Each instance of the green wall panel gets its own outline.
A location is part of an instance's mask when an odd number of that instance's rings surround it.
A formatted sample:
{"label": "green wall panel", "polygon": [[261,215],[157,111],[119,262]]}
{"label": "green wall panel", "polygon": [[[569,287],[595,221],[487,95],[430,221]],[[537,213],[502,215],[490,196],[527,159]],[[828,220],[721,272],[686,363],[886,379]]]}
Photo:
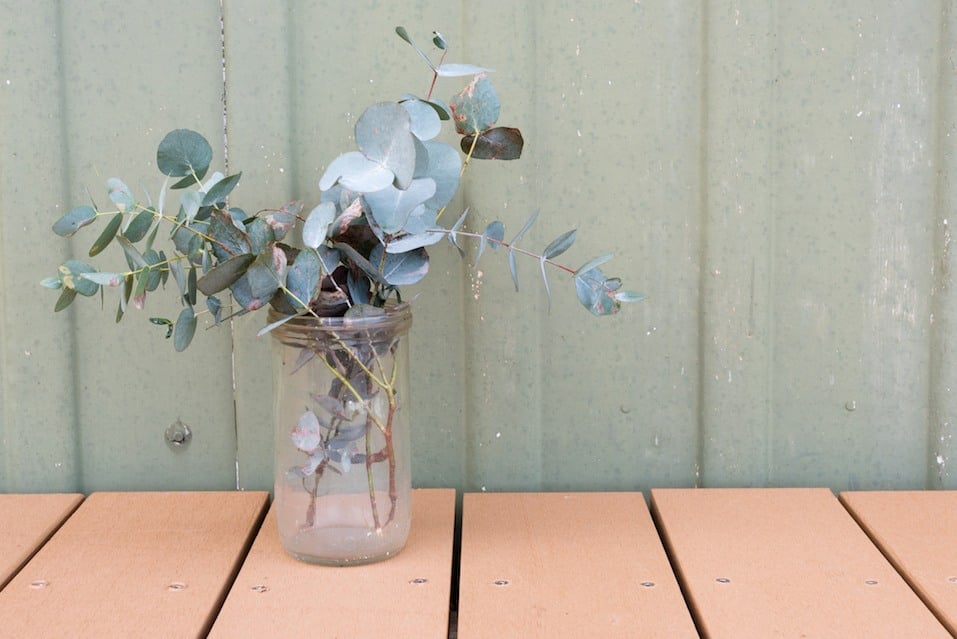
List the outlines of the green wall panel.
{"label": "green wall panel", "polygon": [[[104,179],[116,175],[138,190],[159,188],[152,152],[167,129],[197,128],[215,144],[217,161],[245,173],[234,199],[251,212],[299,199],[312,208],[323,168],[351,143],[352,127],[365,105],[428,89],[429,71],[392,29],[402,23],[422,42],[437,28],[452,42],[451,59],[491,66],[504,108],[499,122],[523,128],[527,148],[519,163],[472,163],[455,209],[469,208],[474,229],[500,218],[513,234],[535,209],[542,214],[524,242],[538,248],[572,226],[580,237],[566,257],[573,267],[605,251],[617,256],[605,269],[649,297],[612,318],[593,318],[579,307],[566,277],[552,272],[550,305],[533,262],[519,263],[520,289],[516,294],[503,255],[488,252],[477,267],[451,249],[436,246],[427,283],[417,289],[412,345],[415,482],[477,490],[641,489],[671,485],[824,485],[834,488],[955,488],[953,422],[957,417],[952,250],[957,33],[954,2],[762,2],[754,1],[594,2],[263,1],[23,3],[0,2],[0,490],[269,487],[272,465],[270,339],[254,337],[263,320],[248,317],[200,334],[188,353],[178,356],[145,317],[178,312],[158,299],[113,327],[114,297],[51,314],[56,295],[35,284],[68,255],[83,256],[94,234],[53,242],[45,230],[67,207],[105,196]],[[179,418],[194,431],[190,446],[171,451],[162,432]],[[443,79],[436,94],[447,99],[461,83]]]}

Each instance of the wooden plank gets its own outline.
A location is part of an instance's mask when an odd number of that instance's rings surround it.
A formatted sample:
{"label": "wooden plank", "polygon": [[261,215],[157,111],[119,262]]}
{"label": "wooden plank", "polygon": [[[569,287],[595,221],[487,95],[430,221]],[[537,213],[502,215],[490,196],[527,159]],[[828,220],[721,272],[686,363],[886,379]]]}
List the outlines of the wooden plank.
{"label": "wooden plank", "polygon": [[90,496],[0,594],[0,637],[54,637],[58,636],[111,637],[195,637],[205,633],[226,592],[266,507],[267,493],[199,492],[195,493],[96,493]]}
{"label": "wooden plank", "polygon": [[3,532],[0,536],[0,590],[76,508],[83,498],[81,494],[1,494],[0,499],[0,528]]}
{"label": "wooden plank", "polygon": [[465,494],[463,519],[458,631],[459,639],[515,637],[697,637],[696,632],[641,493],[552,493],[498,494]]}
{"label": "wooden plank", "polygon": [[282,637],[286,636],[404,638],[426,639],[447,637],[456,492],[452,489],[420,489],[413,492],[413,522],[407,545],[398,555],[382,562],[360,566],[332,567],[314,565],[295,560],[283,550],[277,534],[274,510],[270,512],[212,629],[210,637]]}
{"label": "wooden plank", "polygon": [[710,638],[732,637],[736,639],[776,637],[950,637],[947,632],[871,542],[829,490],[823,489],[661,489],[652,491],[652,507],[701,633]]}
{"label": "wooden plank", "polygon": [[840,498],[860,525],[938,618],[953,634],[957,637],[957,491],[869,491],[841,493]]}

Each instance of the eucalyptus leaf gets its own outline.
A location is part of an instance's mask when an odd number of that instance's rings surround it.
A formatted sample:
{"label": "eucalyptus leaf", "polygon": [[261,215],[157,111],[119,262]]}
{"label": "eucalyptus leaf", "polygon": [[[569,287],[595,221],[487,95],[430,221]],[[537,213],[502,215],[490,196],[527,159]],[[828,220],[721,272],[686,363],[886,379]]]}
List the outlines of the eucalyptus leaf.
{"label": "eucalyptus leaf", "polygon": [[376,264],[382,263],[382,276],[389,285],[396,286],[411,285],[421,280],[428,273],[429,260],[427,252],[421,248],[398,254],[383,253],[383,247],[377,246],[370,256],[370,261]]}
{"label": "eucalyptus leaf", "polygon": [[75,290],[76,293],[88,297],[95,295],[99,289],[99,285],[92,281],[82,277],[83,275],[96,272],[94,268],[84,263],[74,259],[71,259],[66,261],[58,267],[58,272],[59,278],[65,288]]}
{"label": "eucalyptus leaf", "polygon": [[431,140],[437,136],[441,131],[441,121],[439,115],[432,106],[417,99],[402,100],[401,105],[409,113],[412,133],[420,140],[425,141]]}
{"label": "eucalyptus leaf", "polygon": [[482,74],[495,71],[492,69],[469,64],[453,63],[444,63],[435,68],[437,75],[441,77],[458,77]]}
{"label": "eucalyptus leaf", "polygon": [[453,147],[441,142],[433,141],[427,141],[423,143],[428,154],[427,171],[426,175],[435,181],[435,194],[425,202],[426,206],[437,211],[443,208],[452,200],[459,186],[462,168],[462,161],[460,156]]}
{"label": "eucalyptus leaf", "polygon": [[93,272],[89,273],[84,273],[79,276],[81,278],[93,282],[102,286],[114,287],[119,286],[125,281],[125,276],[122,274],[106,272]]}
{"label": "eucalyptus leaf", "polygon": [[226,177],[216,182],[206,193],[202,201],[202,206],[217,206],[225,204],[227,197],[237,185],[242,176],[242,172]]}
{"label": "eucalyptus leaf", "polygon": [[545,249],[542,254],[544,259],[552,259],[564,253],[574,242],[576,238],[576,230],[573,229],[564,233],[550,243]]}
{"label": "eucalyptus leaf", "polygon": [[215,325],[220,325],[222,318],[222,302],[216,297],[211,295],[206,297],[206,304],[209,311],[213,318]]}
{"label": "eucalyptus leaf", "polygon": [[321,203],[314,208],[307,217],[302,230],[302,235],[303,243],[308,247],[315,249],[325,241],[327,234],[329,225],[333,222],[336,216],[336,208],[333,203],[328,201]]}
{"label": "eucalyptus leaf", "polygon": [[298,316],[293,314],[284,317],[265,326],[257,332],[257,337],[261,337]]}
{"label": "eucalyptus leaf", "polygon": [[482,132],[492,127],[498,119],[500,112],[500,104],[496,93],[489,79],[484,75],[476,75],[470,84],[450,100],[450,105],[457,132],[464,135],[469,135]]}
{"label": "eucalyptus leaf", "polygon": [[116,213],[111,219],[101,233],[89,250],[89,256],[94,257],[103,251],[115,238],[123,219],[123,213]]}
{"label": "eucalyptus leaf", "polygon": [[194,173],[206,172],[212,160],[212,149],[204,137],[198,133],[185,129],[177,129],[167,134],[161,142],[157,151],[157,166],[163,174],[172,177],[190,176]]}
{"label": "eucalyptus leaf", "polygon": [[300,251],[286,273],[286,281],[287,297],[290,297],[290,301],[297,310],[304,310],[312,299],[318,293],[321,274],[321,264],[319,256],[315,250],[307,247]]}
{"label": "eucalyptus leaf", "polygon": [[76,290],[72,288],[66,287],[63,288],[54,308],[55,313],[61,311],[68,307],[74,300],[77,294]]}
{"label": "eucalyptus leaf", "polygon": [[475,260],[476,265],[478,263],[484,251],[489,240],[492,240],[492,245],[493,249],[498,247],[504,240],[504,235],[505,229],[503,223],[499,221],[492,221],[486,228],[481,236],[479,246]]}
{"label": "eucalyptus leaf", "polygon": [[256,258],[255,254],[243,253],[221,262],[197,280],[196,285],[199,291],[208,296],[219,292],[228,288],[243,275]]}
{"label": "eucalyptus leaf", "polygon": [[407,188],[413,177],[415,165],[415,146],[411,129],[411,119],[408,112],[400,105],[394,102],[380,102],[371,106],[365,110],[358,120],[355,127],[355,138],[357,146],[364,156],[394,173],[396,186],[400,189]]}
{"label": "eucalyptus leaf", "polygon": [[60,279],[56,277],[48,277],[41,280],[40,285],[50,289],[55,290],[61,289],[63,285]]}
{"label": "eucalyptus leaf", "polygon": [[74,234],[81,228],[95,221],[97,215],[95,210],[91,206],[84,205],[72,209],[65,215],[55,222],[52,229],[56,234],[64,237],[68,237]]}
{"label": "eucalyptus leaf", "polygon": [[391,185],[379,191],[365,194],[364,198],[370,209],[372,216],[385,233],[392,234],[399,232],[403,229],[409,216],[413,209],[428,200],[436,193],[436,182],[430,178],[419,178],[412,181],[404,191]]}
{"label": "eucalyptus leaf", "polygon": [[521,132],[517,128],[505,127],[495,127],[480,133],[477,140],[473,141],[474,136],[470,134],[463,137],[460,143],[460,147],[464,153],[471,154],[471,158],[489,160],[515,160],[520,158],[523,150],[524,142]]}
{"label": "eucalyptus leaf", "polygon": [[359,192],[368,192],[380,190],[393,183],[395,176],[391,170],[378,162],[371,160],[358,151],[353,151],[338,156],[328,167],[320,179],[319,184],[320,190],[327,191],[338,182],[348,189]]}
{"label": "eucalyptus leaf", "polygon": [[608,281],[599,268],[595,267],[576,273],[575,278],[576,289],[580,301],[593,315],[600,316],[614,314],[620,309],[620,302],[609,287]]}
{"label": "eucalyptus leaf", "polygon": [[156,212],[151,209],[144,209],[133,217],[122,233],[130,242],[136,243],[143,239],[152,226]]}
{"label": "eucalyptus leaf", "polygon": [[196,330],[197,322],[192,306],[186,306],[181,311],[175,323],[173,338],[174,342],[174,349],[178,352],[184,351],[189,345],[192,340]]}
{"label": "eucalyptus leaf", "polygon": [[385,246],[388,253],[403,253],[415,249],[432,245],[439,242],[448,234],[444,229],[434,229],[411,235],[405,235],[398,239],[392,240]]}
{"label": "eucalyptus leaf", "polygon": [[132,193],[125,183],[116,178],[110,178],[107,182],[108,192],[110,199],[121,213],[130,212],[135,208],[135,200]]}
{"label": "eucalyptus leaf", "polygon": [[575,275],[589,271],[609,261],[613,258],[613,254],[606,254],[590,260],[580,267],[574,274]]}
{"label": "eucalyptus leaf", "polygon": [[230,215],[214,211],[210,219],[208,233],[214,240],[212,244],[213,251],[218,260],[222,261],[239,254],[250,253],[252,249],[250,240],[246,232],[237,228],[235,220]]}

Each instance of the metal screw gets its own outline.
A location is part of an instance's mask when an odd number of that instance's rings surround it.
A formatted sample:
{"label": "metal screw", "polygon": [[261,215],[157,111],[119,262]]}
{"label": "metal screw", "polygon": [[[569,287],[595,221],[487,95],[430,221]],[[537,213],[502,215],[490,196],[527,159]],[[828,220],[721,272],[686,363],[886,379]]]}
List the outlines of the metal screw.
{"label": "metal screw", "polygon": [[178,582],[169,583],[168,590],[173,591],[179,591],[183,590],[187,587],[185,583]]}
{"label": "metal screw", "polygon": [[726,584],[730,583],[732,581],[728,578],[720,577],[715,579],[715,581],[719,583]]}
{"label": "metal screw", "polygon": [[47,580],[36,580],[30,583],[30,587],[34,589],[40,589],[45,588],[48,584]]}
{"label": "metal screw", "polygon": [[953,577],[948,578],[948,581],[952,583],[957,583],[957,576]]}
{"label": "metal screw", "polygon": [[410,584],[417,584],[415,585],[427,583],[428,580],[425,578],[415,578],[409,581]]}
{"label": "metal screw", "polygon": [[865,584],[871,586],[878,585],[879,582],[876,580],[867,580],[866,579]]}
{"label": "metal screw", "polygon": [[252,590],[259,593],[263,593],[268,591],[269,589],[268,587],[262,584],[259,584],[252,586],[251,589]]}
{"label": "metal screw", "polygon": [[192,436],[191,431],[187,425],[178,419],[165,430],[165,438],[168,445],[172,450],[182,449],[188,446]]}
{"label": "metal screw", "polygon": [[505,586],[509,585],[509,580],[500,579],[493,582],[495,586]]}
{"label": "metal screw", "polygon": [[646,588],[650,588],[655,586],[655,582],[645,581],[647,582],[643,582],[639,585]]}

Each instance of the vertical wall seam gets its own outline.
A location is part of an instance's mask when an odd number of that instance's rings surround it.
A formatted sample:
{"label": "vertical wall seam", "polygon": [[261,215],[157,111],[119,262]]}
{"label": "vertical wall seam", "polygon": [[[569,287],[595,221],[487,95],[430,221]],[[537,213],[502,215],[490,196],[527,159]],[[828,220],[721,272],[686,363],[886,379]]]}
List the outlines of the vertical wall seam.
{"label": "vertical wall seam", "polygon": [[777,205],[776,194],[778,192],[776,163],[779,155],[779,147],[776,126],[780,121],[781,86],[778,80],[781,74],[780,65],[781,60],[777,44],[780,37],[780,18],[779,5],[776,1],[771,7],[769,44],[773,49],[767,53],[771,56],[771,90],[769,114],[770,129],[768,135],[768,154],[769,164],[767,176],[768,181],[767,200],[767,221],[768,227],[766,263],[768,269],[765,306],[766,369],[765,374],[765,485],[770,485],[774,460],[774,432],[775,380],[774,376],[775,358],[775,333],[773,296],[777,279],[776,254]]}
{"label": "vertical wall seam", "polygon": [[[70,194],[73,172],[70,149],[71,141],[68,119],[69,107],[64,65],[65,54],[64,50],[65,28],[62,3],[55,3],[56,53],[57,64],[56,77],[58,96],[58,107],[59,135],[61,147],[60,159],[61,185],[61,194]],[[64,333],[69,353],[68,359],[72,370],[69,401],[70,415],[69,431],[72,436],[73,462],[74,466],[73,479],[75,490],[84,491],[83,452],[80,443],[81,422],[78,401],[82,395],[80,377],[76,371],[78,356],[78,333],[79,329],[75,307],[66,310],[68,327]],[[71,254],[75,240],[71,238],[68,243]]]}
{"label": "vertical wall seam", "polygon": [[[239,443],[240,439],[239,426],[238,389],[236,354],[237,328],[235,321],[230,318],[229,323],[230,347],[230,365],[233,417],[232,415],[234,444],[235,488],[240,491],[242,486],[241,479],[240,456]],[[222,111],[222,142],[224,169],[224,174],[229,175],[228,113],[228,86],[226,32],[226,22],[224,0],[219,0],[219,7],[222,91],[221,95]]]}
{"label": "vertical wall seam", "polygon": [[696,487],[703,485],[705,476],[705,445],[707,425],[706,386],[706,369],[707,349],[705,343],[707,332],[706,312],[707,300],[707,274],[709,213],[709,100],[709,78],[710,74],[709,61],[709,19],[708,0],[701,0],[701,24],[699,38],[700,71],[699,156],[699,212],[698,216],[699,224],[698,250],[699,254],[697,312],[698,337],[697,350],[698,359],[697,374],[698,378],[697,391],[697,436],[695,457],[694,482]]}
{"label": "vertical wall seam", "polygon": [[947,155],[944,150],[949,139],[947,128],[950,121],[947,105],[948,89],[953,87],[948,81],[948,46],[950,13],[948,0],[941,0],[939,7],[941,17],[937,35],[936,76],[936,97],[933,138],[936,143],[934,162],[937,168],[934,186],[932,219],[935,225],[929,254],[931,258],[931,283],[929,333],[928,344],[930,351],[928,355],[928,400],[926,446],[925,458],[927,466],[925,489],[942,488],[943,482],[941,461],[946,462],[939,450],[942,438],[946,435],[944,426],[946,411],[944,399],[946,384],[942,368],[948,365],[943,361],[947,337],[946,329],[951,323],[946,302],[949,295],[948,272],[947,182]]}

